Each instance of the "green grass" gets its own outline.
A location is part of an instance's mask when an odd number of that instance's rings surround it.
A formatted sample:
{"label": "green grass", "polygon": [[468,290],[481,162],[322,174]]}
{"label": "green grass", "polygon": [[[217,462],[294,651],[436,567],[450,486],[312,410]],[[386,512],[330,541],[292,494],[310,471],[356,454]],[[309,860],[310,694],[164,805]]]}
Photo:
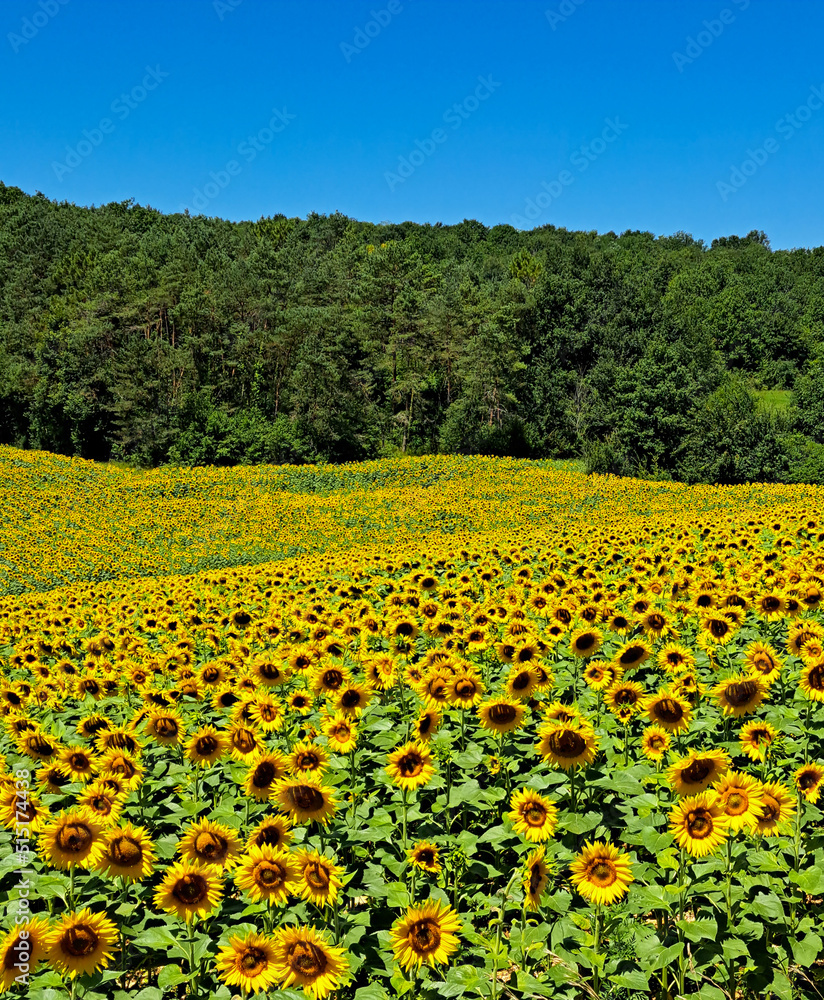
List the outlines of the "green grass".
{"label": "green grass", "polygon": [[755,394],[759,408],[764,409],[786,410],[791,404],[792,390],[763,390],[755,392]]}

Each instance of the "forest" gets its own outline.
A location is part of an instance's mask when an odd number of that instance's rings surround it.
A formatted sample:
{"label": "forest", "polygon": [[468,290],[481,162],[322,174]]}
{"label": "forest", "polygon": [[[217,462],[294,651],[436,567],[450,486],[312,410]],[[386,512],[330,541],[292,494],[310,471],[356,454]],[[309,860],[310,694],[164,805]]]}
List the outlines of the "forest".
{"label": "forest", "polygon": [[0,184],[0,444],[141,466],[337,462],[438,453],[583,459],[587,471],[691,482],[824,482],[824,247],[773,251],[763,231],[702,242],[683,232],[657,237],[648,232],[575,232],[547,224],[529,231],[465,220],[457,225],[359,222],[340,213],[294,218],[276,214],[250,223],[162,212],[127,201],[87,209]]}

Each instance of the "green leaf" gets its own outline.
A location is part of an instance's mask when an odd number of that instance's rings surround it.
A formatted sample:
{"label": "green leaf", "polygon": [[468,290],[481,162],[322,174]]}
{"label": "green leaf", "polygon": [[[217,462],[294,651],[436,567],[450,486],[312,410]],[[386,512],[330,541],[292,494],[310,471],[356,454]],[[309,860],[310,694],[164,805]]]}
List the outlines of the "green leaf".
{"label": "green leaf", "polygon": [[789,879],[798,886],[805,892],[811,895],[816,895],[820,893],[824,893],[824,868],[813,867],[797,872],[792,870],[789,874]]}
{"label": "green leaf", "polygon": [[577,835],[580,835],[590,831],[600,824],[602,816],[599,812],[591,811],[583,814],[573,814],[566,817],[562,822],[563,828],[567,831]]}
{"label": "green leaf", "polygon": [[749,956],[749,949],[746,943],[739,938],[731,937],[722,941],[722,952],[724,957],[727,961],[731,961],[737,958],[745,958]]}
{"label": "green leaf", "polygon": [[614,984],[627,990],[642,991],[646,992],[649,988],[649,977],[643,973],[640,969],[633,969],[626,972],[617,974],[609,977]]}
{"label": "green leaf", "polygon": [[158,984],[163,990],[189,980],[190,974],[184,974],[179,965],[168,965],[161,970],[158,976]]}
{"label": "green leaf", "polygon": [[673,838],[670,833],[657,831],[654,827],[648,826],[643,829],[641,833],[643,846],[652,854],[656,854],[673,843]]}
{"label": "green leaf", "polygon": [[770,920],[779,921],[784,919],[784,911],[780,900],[774,893],[764,894],[758,894],[749,906],[750,912],[756,915]]}
{"label": "green leaf", "polygon": [[676,922],[686,938],[692,942],[696,942],[707,938],[716,939],[718,931],[717,921],[713,919],[697,919],[693,921],[681,920]]}
{"label": "green leaf", "polygon": [[773,981],[770,987],[773,993],[781,1000],[793,1000],[794,993],[792,985],[786,974],[779,968],[775,970]]}
{"label": "green leaf", "polygon": [[177,939],[168,927],[162,926],[147,929],[133,939],[133,945],[138,948],[143,948],[160,950],[165,951],[172,947],[175,947],[178,943]]}
{"label": "green leaf", "polygon": [[821,937],[811,931],[802,940],[791,940],[791,945],[794,958],[802,967],[808,967],[814,964],[822,952],[823,943]]}
{"label": "green leaf", "polygon": [[410,898],[409,893],[405,886],[400,882],[387,883],[387,902],[390,907],[395,908],[407,908],[410,904]]}
{"label": "green leaf", "polygon": [[438,985],[438,992],[440,996],[449,998],[463,996],[468,990],[483,996],[490,995],[492,990],[489,975],[484,971],[472,966],[464,966],[449,968],[446,978],[446,983]]}
{"label": "green leaf", "polygon": [[357,989],[354,995],[354,1000],[389,1000],[389,996],[385,989],[379,983],[372,983],[367,986]]}

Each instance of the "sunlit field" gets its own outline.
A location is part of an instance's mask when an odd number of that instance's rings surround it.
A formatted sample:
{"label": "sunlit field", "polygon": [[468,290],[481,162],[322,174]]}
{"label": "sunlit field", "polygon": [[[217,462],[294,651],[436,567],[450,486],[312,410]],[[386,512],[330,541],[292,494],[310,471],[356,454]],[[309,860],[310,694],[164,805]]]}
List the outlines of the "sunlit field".
{"label": "sunlit field", "polygon": [[253,993],[281,998],[604,997],[797,998],[823,995],[824,824],[818,804],[824,776],[824,488],[805,486],[712,487],[587,476],[559,463],[433,456],[338,467],[246,467],[143,472],[0,448],[0,701],[2,705],[0,900],[5,901],[1,983],[11,996],[35,998],[229,998]]}

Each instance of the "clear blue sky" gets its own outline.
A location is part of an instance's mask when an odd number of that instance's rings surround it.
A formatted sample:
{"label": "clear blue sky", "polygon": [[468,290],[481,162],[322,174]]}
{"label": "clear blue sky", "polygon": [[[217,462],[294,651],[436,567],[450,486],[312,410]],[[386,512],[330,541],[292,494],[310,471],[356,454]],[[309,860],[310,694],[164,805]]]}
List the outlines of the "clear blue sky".
{"label": "clear blue sky", "polygon": [[88,205],[131,198],[164,211],[189,209],[236,220],[339,210],[358,219],[455,223],[468,216],[486,223],[545,224],[597,231],[643,229],[664,235],[683,229],[702,239],[763,228],[777,247],[824,245],[824,60],[824,4],[813,0],[420,0],[299,0],[1,0],[0,16],[0,179],[32,193]]}

